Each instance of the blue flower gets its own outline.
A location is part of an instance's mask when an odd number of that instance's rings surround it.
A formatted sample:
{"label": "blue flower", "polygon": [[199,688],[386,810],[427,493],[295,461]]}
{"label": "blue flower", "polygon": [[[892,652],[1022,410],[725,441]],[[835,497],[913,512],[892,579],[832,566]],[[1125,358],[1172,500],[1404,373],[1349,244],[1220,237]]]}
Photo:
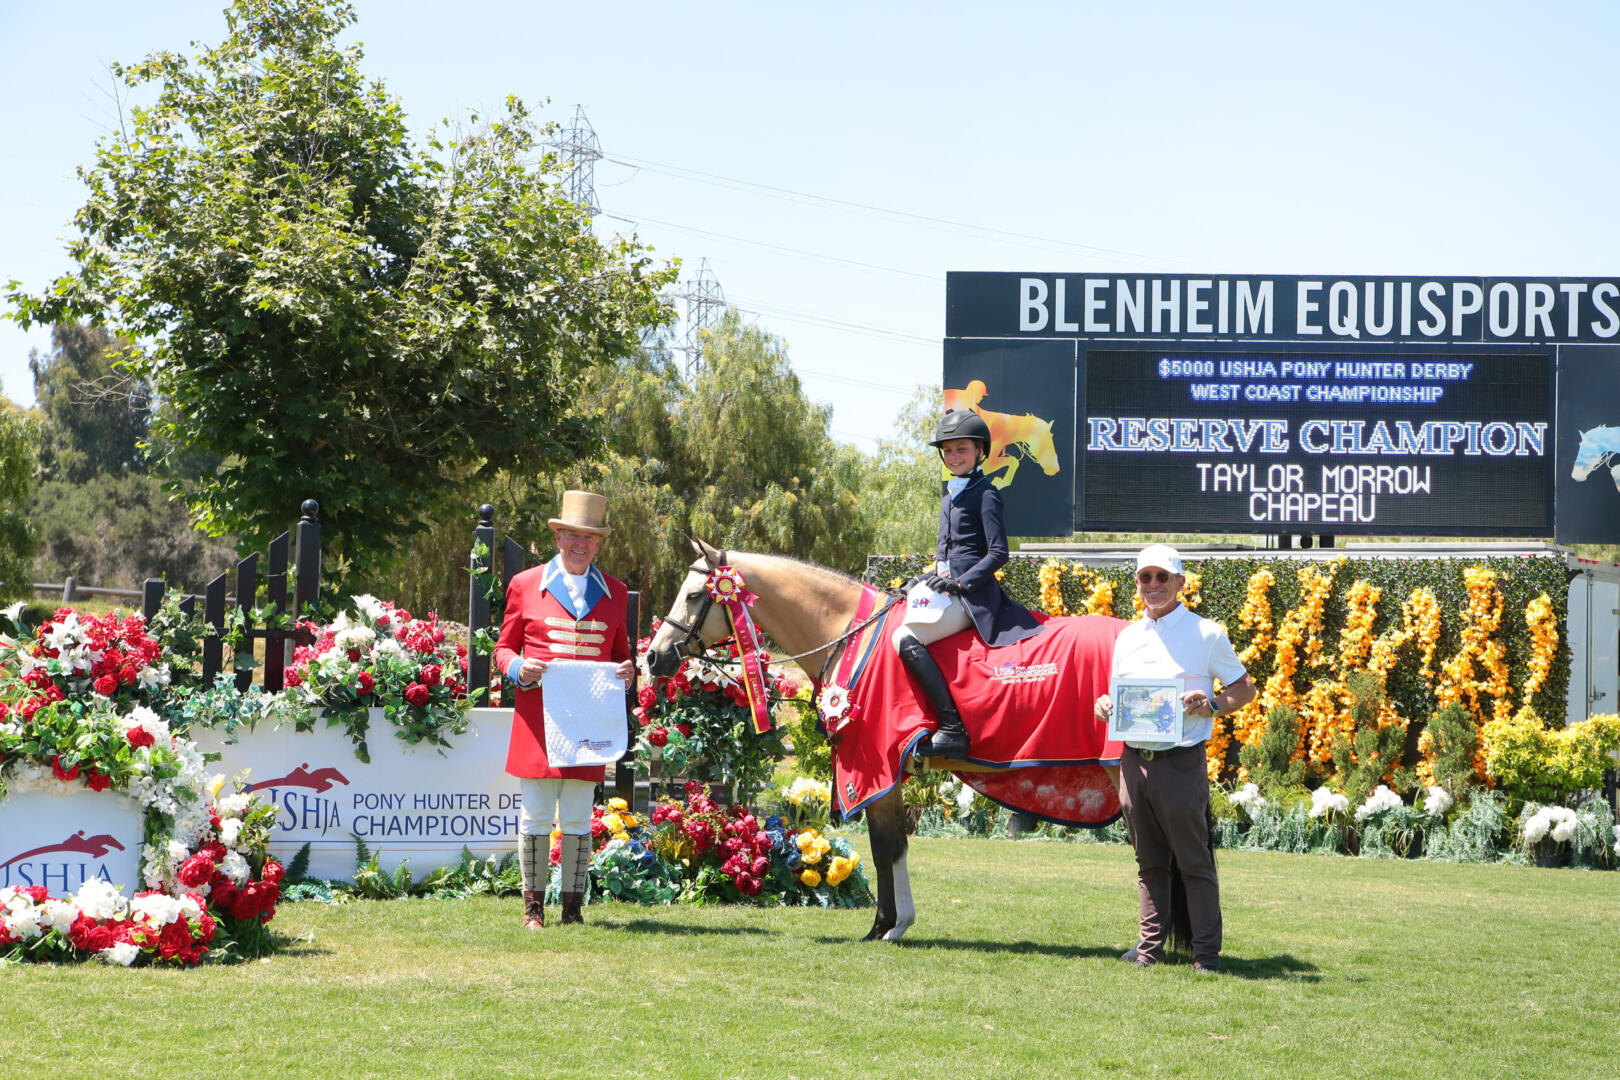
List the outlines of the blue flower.
{"label": "blue flower", "polygon": [[795,848],[788,852],[785,861],[786,866],[789,870],[798,871],[802,866],[802,857],[798,850]]}
{"label": "blue flower", "polygon": [[779,815],[772,815],[767,817],[765,824],[765,830],[768,832],[780,832],[785,826],[784,819]]}

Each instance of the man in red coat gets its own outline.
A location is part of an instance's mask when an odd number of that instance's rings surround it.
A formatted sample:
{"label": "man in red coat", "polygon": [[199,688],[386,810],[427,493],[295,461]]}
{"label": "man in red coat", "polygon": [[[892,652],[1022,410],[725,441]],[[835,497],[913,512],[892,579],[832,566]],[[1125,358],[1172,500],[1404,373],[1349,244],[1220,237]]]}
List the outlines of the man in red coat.
{"label": "man in red coat", "polygon": [[494,654],[496,665],[517,688],[506,772],[521,779],[519,854],[523,880],[525,926],[536,930],[543,925],[543,901],[549,861],[549,835],[554,813],[561,833],[562,922],[582,923],[581,907],[592,852],[590,830],[594,787],[604,779],[603,765],[553,767],[547,756],[541,680],[551,660],[616,661],[618,678],[628,684],[635,671],[626,628],[627,587],[595,567],[594,560],[611,529],[605,525],[606,501],[603,495],[573,490],[564,493],[560,517],[549,519],[559,552],[549,563],[514,575],[508,588],[504,619]]}

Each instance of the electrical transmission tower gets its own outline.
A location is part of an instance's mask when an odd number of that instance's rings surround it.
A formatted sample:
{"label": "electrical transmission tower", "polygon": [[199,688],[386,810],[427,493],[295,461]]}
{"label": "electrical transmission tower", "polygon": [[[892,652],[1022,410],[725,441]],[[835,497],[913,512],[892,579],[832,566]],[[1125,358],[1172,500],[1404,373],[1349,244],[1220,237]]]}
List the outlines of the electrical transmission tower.
{"label": "electrical transmission tower", "polygon": [[548,144],[556,149],[567,170],[562,181],[562,188],[566,197],[581,207],[588,215],[595,217],[601,211],[594,189],[594,163],[603,157],[596,135],[581,106],[576,106],[576,111],[569,127],[562,128]]}
{"label": "electrical transmission tower", "polygon": [[722,289],[706,258],[701,261],[697,277],[684,282],[674,297],[685,301],[685,333],[680,351],[686,353],[686,373],[689,378],[702,371],[702,332],[716,327],[726,306]]}

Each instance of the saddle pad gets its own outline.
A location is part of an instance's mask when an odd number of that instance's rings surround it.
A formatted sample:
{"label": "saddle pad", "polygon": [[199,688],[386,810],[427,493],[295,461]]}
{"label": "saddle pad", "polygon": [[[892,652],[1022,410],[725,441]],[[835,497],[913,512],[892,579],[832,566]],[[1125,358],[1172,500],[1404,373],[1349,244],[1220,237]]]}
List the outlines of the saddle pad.
{"label": "saddle pad", "polygon": [[[1094,718],[1094,702],[1107,688],[1114,640],[1127,622],[1101,615],[1046,619],[1039,635],[1011,645],[990,650],[971,628],[929,647],[950,685],[972,741],[969,761],[1008,771],[962,773],[962,780],[1004,805],[1065,824],[1102,825],[1118,815],[1118,801],[1103,766],[1116,765],[1123,746],[1106,740],[1104,728]],[[903,760],[935,719],[887,638],[904,614],[898,607],[886,621],[879,642],[850,693],[859,715],[846,729],[835,753],[835,794],[844,813],[853,813],[887,792],[903,778]],[[1026,776],[1012,775],[1024,770],[1043,770]]]}
{"label": "saddle pad", "polygon": [[615,762],[626,753],[628,736],[626,717],[625,685],[615,677],[616,664],[611,662],[552,660],[542,679],[543,701],[547,759],[551,765],[559,767],[595,765]]}

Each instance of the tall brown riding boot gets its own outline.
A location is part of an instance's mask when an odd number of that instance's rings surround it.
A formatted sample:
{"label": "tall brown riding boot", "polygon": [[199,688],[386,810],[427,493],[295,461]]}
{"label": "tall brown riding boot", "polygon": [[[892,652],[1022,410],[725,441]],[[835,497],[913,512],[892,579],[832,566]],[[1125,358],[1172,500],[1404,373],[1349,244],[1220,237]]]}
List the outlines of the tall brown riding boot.
{"label": "tall brown riding boot", "polygon": [[563,833],[561,839],[560,868],[562,875],[562,921],[563,925],[583,923],[582,909],[583,893],[587,883],[590,854],[590,837]]}
{"label": "tall brown riding boot", "polygon": [[939,666],[922,642],[914,637],[906,636],[897,650],[906,668],[917,681],[938,717],[938,729],[920,742],[915,752],[918,756],[966,759],[970,741],[949,687]]}
{"label": "tall brown riding boot", "polygon": [[548,868],[548,845],[543,849],[542,844],[547,838],[520,833],[518,840],[518,849],[523,888],[524,911],[523,916],[525,929],[538,930],[544,926],[543,906],[545,885],[542,875],[544,868]]}

